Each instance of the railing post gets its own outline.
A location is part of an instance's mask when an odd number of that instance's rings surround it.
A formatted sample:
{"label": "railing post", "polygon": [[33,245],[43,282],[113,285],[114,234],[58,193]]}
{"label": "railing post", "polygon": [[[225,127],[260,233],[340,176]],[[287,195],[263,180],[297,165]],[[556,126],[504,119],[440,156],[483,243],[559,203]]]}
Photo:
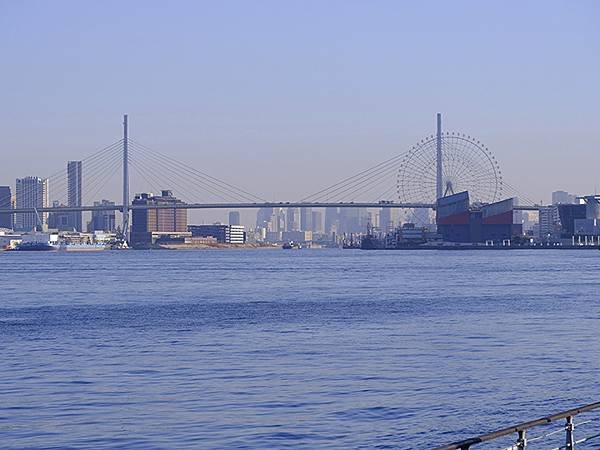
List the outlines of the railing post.
{"label": "railing post", "polygon": [[574,450],[575,448],[574,435],[574,427],[573,418],[572,416],[568,416],[567,418],[566,416],[566,423],[565,427],[566,433],[566,439],[565,446],[566,450]]}
{"label": "railing post", "polygon": [[525,450],[525,449],[527,445],[526,434],[526,430],[519,430],[518,433],[518,439],[516,443],[516,449],[519,450]]}

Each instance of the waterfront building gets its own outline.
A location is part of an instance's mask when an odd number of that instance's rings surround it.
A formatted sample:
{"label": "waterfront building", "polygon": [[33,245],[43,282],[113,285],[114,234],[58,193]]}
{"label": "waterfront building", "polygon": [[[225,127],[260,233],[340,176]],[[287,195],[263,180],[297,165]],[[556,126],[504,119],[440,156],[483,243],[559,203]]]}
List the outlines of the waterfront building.
{"label": "waterfront building", "polygon": [[312,231],[313,228],[312,223],[312,208],[308,207],[302,207],[304,208],[300,208],[300,225],[299,229],[302,231]]}
{"label": "waterfront building", "polygon": [[282,242],[283,238],[283,232],[278,232],[268,231],[265,236],[265,241],[271,243],[275,243]]}
{"label": "waterfront building", "polygon": [[[6,209],[11,208],[12,200],[11,190],[10,186],[0,186],[0,209]],[[12,215],[9,213],[0,213],[0,228],[12,229],[13,227]]]}
{"label": "waterfront building", "polygon": [[576,234],[575,222],[582,219],[586,219],[586,204],[559,204],[557,206],[561,230],[561,238],[570,238]]}
{"label": "waterfront building", "polygon": [[469,194],[465,191],[438,199],[436,208],[438,233],[442,236],[444,241],[451,242],[470,243],[491,242],[495,244],[501,244],[512,239],[512,237],[522,235],[522,224],[515,222],[514,208],[517,202],[515,198],[511,198],[479,207],[471,207],[469,200]]}
{"label": "waterfront building", "polygon": [[188,230],[194,238],[206,238],[211,237],[215,238],[218,243],[231,244],[244,244],[246,241],[246,236],[245,227],[241,225],[230,225],[220,224],[207,225],[189,225],[187,228]]}
{"label": "waterfront building", "polygon": [[289,242],[304,243],[312,241],[312,231],[287,231],[283,232],[280,240],[284,242]]}
{"label": "waterfront building", "polygon": [[538,234],[538,238],[545,240],[551,238],[560,231],[559,213],[558,206],[554,205],[547,206],[539,208]]}
{"label": "waterfront building", "polygon": [[[16,180],[16,208],[43,208],[49,206],[49,201],[48,180],[39,177],[30,176]],[[35,212],[29,213],[20,213],[15,215],[15,230],[22,231],[30,231],[35,229],[38,224],[38,219]],[[47,222],[47,213],[39,213],[39,219],[44,226]]]}
{"label": "waterfront building", "polygon": [[155,196],[150,193],[137,194],[131,204],[136,205],[163,206],[163,208],[157,209],[132,209],[132,216],[131,235],[130,239],[133,246],[141,247],[150,245],[152,242],[152,233],[180,233],[187,232],[187,210],[182,208],[168,208],[164,206],[182,204],[183,202],[175,197],[170,190],[162,190],[160,196]]}
{"label": "waterfront building", "polygon": [[[114,210],[108,210],[104,211],[100,210],[98,211],[92,211],[91,220],[88,225],[88,232],[102,231],[107,232],[114,232],[116,229],[116,215]],[[116,204],[111,201],[102,199],[104,200],[94,202],[94,206],[113,206]]]}
{"label": "waterfront building", "polygon": [[[68,161],[67,166],[67,190],[68,188],[67,196],[68,206],[73,207],[82,206],[82,161]],[[83,231],[82,222],[82,212],[70,212],[71,217],[69,224],[73,229],[80,232]]]}
{"label": "waterfront building", "polygon": [[234,244],[244,244],[246,241],[246,234],[244,226],[239,224],[235,225],[229,224],[229,243]]}
{"label": "waterfront building", "polygon": [[575,219],[574,222],[575,234],[582,236],[593,236],[600,237],[600,196],[592,195],[584,197],[585,205],[585,219]]}
{"label": "waterfront building", "polygon": [[237,226],[241,224],[240,217],[240,212],[238,211],[230,211],[228,215],[229,221],[229,225],[233,226]]}

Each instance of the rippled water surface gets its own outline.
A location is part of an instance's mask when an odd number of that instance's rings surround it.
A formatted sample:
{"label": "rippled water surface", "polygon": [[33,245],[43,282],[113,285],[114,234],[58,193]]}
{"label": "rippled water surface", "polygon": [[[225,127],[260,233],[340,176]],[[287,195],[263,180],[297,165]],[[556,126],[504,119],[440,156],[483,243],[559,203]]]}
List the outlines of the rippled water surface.
{"label": "rippled water surface", "polygon": [[0,448],[177,449],[218,448],[425,448],[600,399],[600,251],[437,252],[433,251],[366,252],[345,250],[233,251],[185,251],[65,253],[0,253]]}

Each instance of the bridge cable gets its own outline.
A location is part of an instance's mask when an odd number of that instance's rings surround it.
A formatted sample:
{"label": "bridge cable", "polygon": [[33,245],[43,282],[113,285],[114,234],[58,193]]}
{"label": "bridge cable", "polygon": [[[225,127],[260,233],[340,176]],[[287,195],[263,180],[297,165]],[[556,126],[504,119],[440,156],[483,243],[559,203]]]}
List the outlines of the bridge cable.
{"label": "bridge cable", "polygon": [[[65,183],[67,183],[68,173],[68,169],[64,168],[42,179],[47,180],[48,186],[48,195],[50,200],[52,190],[58,191],[63,188]],[[82,162],[91,162],[99,159],[114,150],[120,145],[122,144],[122,140],[113,143],[97,151],[81,160]],[[32,186],[25,190],[24,195],[30,195],[36,188]],[[12,195],[0,198],[0,203],[12,200]],[[16,195],[15,191],[14,195]]]}
{"label": "bridge cable", "polygon": [[[171,160],[157,157],[152,154],[148,154],[146,150],[140,148],[137,144],[133,144],[133,147],[138,149],[149,161],[146,162],[153,162],[160,165],[160,169],[166,169],[172,172],[177,178],[181,179],[182,175],[181,170],[183,169]],[[228,201],[228,199],[222,195],[228,196],[232,198],[231,189],[226,190],[212,182],[208,182],[203,178],[198,178],[196,174],[193,174],[194,178],[188,178],[192,185],[201,184],[203,188],[224,201]],[[248,201],[248,199],[234,192],[233,192],[238,198],[234,197],[236,202],[240,201]]]}
{"label": "bridge cable", "polygon": [[[169,184],[181,189],[182,193],[181,197],[186,198],[190,190],[196,195],[202,192],[195,185],[194,180],[192,180],[181,178],[181,172],[172,166],[165,166],[164,162],[160,161],[156,161],[149,157],[147,162],[137,157],[133,163],[138,165],[138,169],[147,172],[154,177],[155,181],[161,182],[161,177],[169,182]],[[218,192],[217,192],[209,185],[204,184],[203,189],[209,192],[216,197],[226,202],[227,200]],[[154,161],[161,165],[155,170],[150,164]],[[191,183],[191,186],[185,186],[180,183]],[[196,182],[202,184],[203,182],[197,179]],[[173,177],[169,176],[168,173],[172,173]],[[157,175],[158,171],[161,175]],[[199,197],[203,196],[201,193]],[[175,181],[176,179],[180,181]]]}
{"label": "bridge cable", "polygon": [[304,198],[299,201],[301,202],[305,202],[321,194],[325,194],[338,186],[346,184],[355,180],[355,178],[368,173],[384,165],[388,164],[401,158],[405,157],[406,152],[399,155],[397,155],[387,160],[377,164],[342,180],[335,184],[327,187]]}
{"label": "bridge cable", "polygon": [[129,140],[131,142],[157,157],[170,162],[178,166],[182,169],[195,174],[210,181],[216,185],[221,185],[222,189],[228,190],[234,194],[255,202],[258,200],[265,203],[267,201],[236,186],[205,173],[194,168],[170,157],[135,141]]}

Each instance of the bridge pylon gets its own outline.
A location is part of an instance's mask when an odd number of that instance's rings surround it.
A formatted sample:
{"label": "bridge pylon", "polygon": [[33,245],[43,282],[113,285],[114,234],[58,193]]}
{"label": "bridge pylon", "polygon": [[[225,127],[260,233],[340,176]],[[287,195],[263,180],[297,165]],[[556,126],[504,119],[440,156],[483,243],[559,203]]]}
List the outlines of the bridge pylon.
{"label": "bridge pylon", "polygon": [[128,115],[125,113],[123,124],[123,160],[122,164],[123,172],[123,191],[122,206],[123,204],[122,213],[123,217],[122,226],[122,232],[125,241],[129,242],[129,178],[128,155]]}

